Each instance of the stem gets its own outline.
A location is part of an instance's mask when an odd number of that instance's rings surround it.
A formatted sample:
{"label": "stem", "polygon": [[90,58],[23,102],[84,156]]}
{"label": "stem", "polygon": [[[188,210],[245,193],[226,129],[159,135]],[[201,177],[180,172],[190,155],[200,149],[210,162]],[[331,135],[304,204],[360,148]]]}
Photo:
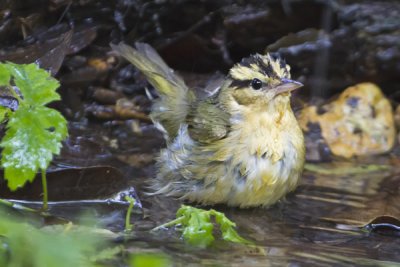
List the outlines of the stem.
{"label": "stem", "polygon": [[32,212],[37,213],[38,211],[34,209],[32,209],[28,207],[26,207],[22,205],[15,203],[2,199],[0,199],[0,204],[13,208],[29,212]]}
{"label": "stem", "polygon": [[132,210],[134,206],[135,202],[135,199],[131,198],[133,197],[125,196],[125,200],[129,202],[130,203],[128,208],[125,220],[125,231],[128,232],[132,231],[133,227],[133,226],[130,222]]}
{"label": "stem", "polygon": [[182,217],[179,217],[175,219],[164,224],[158,226],[152,229],[151,231],[156,231],[162,228],[166,228],[170,226],[176,225],[181,223],[185,217],[184,216],[180,216]]}
{"label": "stem", "polygon": [[47,211],[48,209],[48,192],[47,185],[46,172],[47,171],[42,169],[41,172],[42,183],[43,193],[43,204],[42,209],[43,211]]}

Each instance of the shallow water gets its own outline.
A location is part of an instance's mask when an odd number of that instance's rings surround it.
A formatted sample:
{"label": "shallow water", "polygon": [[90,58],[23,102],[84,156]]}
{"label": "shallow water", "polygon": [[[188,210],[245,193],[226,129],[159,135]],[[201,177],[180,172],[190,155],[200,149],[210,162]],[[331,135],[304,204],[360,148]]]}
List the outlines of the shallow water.
{"label": "shallow water", "polygon": [[[152,233],[151,229],[172,219],[182,202],[168,197],[150,197],[145,194],[146,183],[155,176],[154,158],[162,144],[162,137],[150,128],[138,135],[127,132],[125,134],[89,129],[90,137],[79,131],[80,136],[91,140],[90,145],[83,141],[67,144],[63,155],[57,159],[53,174],[48,173],[50,190],[57,189],[57,199],[50,195],[50,200],[58,200],[50,205],[50,213],[58,218],[78,220],[82,213],[96,218],[96,225],[118,232],[123,231],[125,213],[128,205],[123,199],[124,194],[129,194],[139,199],[132,218],[134,230],[124,243],[128,251],[133,253],[146,252],[167,254],[175,266],[311,266],[351,266],[355,265],[372,266],[387,266],[400,265],[400,255],[398,251],[400,244],[399,220],[400,216],[400,170],[395,166],[398,161],[395,155],[351,162],[338,162],[308,165],[299,188],[284,200],[270,208],[237,209],[220,205],[212,208],[224,212],[227,217],[236,222],[239,234],[246,238],[255,242],[256,246],[252,247],[219,241],[207,249],[201,249],[189,246],[180,238],[180,233],[172,229],[163,229]],[[40,180],[37,178],[38,185],[33,184],[31,188],[37,189],[6,196],[13,199],[30,199],[23,204],[39,207],[40,203],[31,201],[40,199]],[[123,147],[114,150],[103,144],[101,136],[107,136],[111,139],[116,136],[123,136]],[[92,161],[79,161],[79,154]],[[85,167],[108,164],[114,167]],[[117,238],[112,242],[121,243],[121,239]],[[80,152],[72,155],[71,150]]]}
{"label": "shallow water", "polygon": [[[173,230],[163,230],[154,235],[144,234],[146,230],[140,227],[141,222],[136,222],[137,229],[145,235],[141,237],[150,248],[158,249],[170,255],[176,263],[211,266],[306,266],[359,265],[376,266],[397,265],[400,261],[398,232],[389,226],[374,232],[367,231],[363,226],[376,217],[384,215],[398,216],[400,212],[399,195],[400,176],[388,171],[371,173],[355,174],[351,176],[326,176],[305,172],[302,183],[297,190],[284,201],[268,209],[257,208],[244,210],[219,206],[214,208],[223,212],[237,223],[240,235],[256,242],[257,248],[228,244],[222,241],[205,250],[198,250],[185,246]],[[147,222],[149,226],[161,224],[174,217],[174,212],[179,205],[178,201],[161,198],[148,198],[143,201],[145,208],[149,202]],[[130,246],[136,246],[133,241]]]}

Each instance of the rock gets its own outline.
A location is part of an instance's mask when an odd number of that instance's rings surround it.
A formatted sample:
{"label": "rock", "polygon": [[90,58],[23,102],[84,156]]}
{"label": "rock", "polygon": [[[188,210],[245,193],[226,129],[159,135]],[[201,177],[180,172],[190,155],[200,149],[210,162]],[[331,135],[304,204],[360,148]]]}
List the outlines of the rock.
{"label": "rock", "polygon": [[315,135],[315,129],[320,128],[322,138],[333,154],[333,155],[348,158],[355,156],[362,156],[379,154],[387,152],[393,147],[396,133],[392,107],[388,99],[384,96],[379,87],[372,83],[361,83],[348,88],[335,100],[327,104],[319,106],[312,105],[302,109],[299,119],[300,124],[305,133],[306,137],[310,135]]}

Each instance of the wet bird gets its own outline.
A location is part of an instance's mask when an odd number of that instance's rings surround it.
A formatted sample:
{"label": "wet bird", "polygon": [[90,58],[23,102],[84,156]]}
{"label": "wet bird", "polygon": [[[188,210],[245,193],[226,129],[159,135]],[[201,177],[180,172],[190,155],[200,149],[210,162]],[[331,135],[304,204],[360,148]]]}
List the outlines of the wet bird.
{"label": "wet bird", "polygon": [[264,55],[256,54],[244,59],[232,67],[218,89],[212,94],[204,98],[196,97],[193,91],[188,88],[180,77],[173,72],[150,45],[136,42],[136,49],[121,42],[119,45],[112,45],[113,49],[130,62],[145,75],[150,84],[156,89],[159,95],[152,108],[151,117],[155,124],[165,135],[167,143],[166,148],[161,150],[158,160],[158,176],[151,182],[155,192],[202,204],[215,204],[220,203],[239,207],[270,206],[296,188],[303,169],[305,152],[303,135],[290,105],[291,92],[303,85],[298,82],[290,79],[290,67],[280,58],[268,54]]}

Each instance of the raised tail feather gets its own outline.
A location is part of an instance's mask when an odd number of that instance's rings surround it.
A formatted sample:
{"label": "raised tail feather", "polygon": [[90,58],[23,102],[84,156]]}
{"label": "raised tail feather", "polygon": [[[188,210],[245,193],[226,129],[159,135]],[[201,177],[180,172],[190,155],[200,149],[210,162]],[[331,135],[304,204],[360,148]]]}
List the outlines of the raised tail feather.
{"label": "raised tail feather", "polygon": [[195,99],[194,95],[187,87],[183,80],[170,69],[158,54],[150,45],[143,43],[135,43],[136,49],[123,43],[116,45],[111,44],[112,49],[117,52],[131,63],[145,75],[150,84],[154,86],[160,97],[153,105],[151,115],[151,119],[168,135],[167,139],[173,140],[178,133],[181,124],[185,121],[190,105]]}

